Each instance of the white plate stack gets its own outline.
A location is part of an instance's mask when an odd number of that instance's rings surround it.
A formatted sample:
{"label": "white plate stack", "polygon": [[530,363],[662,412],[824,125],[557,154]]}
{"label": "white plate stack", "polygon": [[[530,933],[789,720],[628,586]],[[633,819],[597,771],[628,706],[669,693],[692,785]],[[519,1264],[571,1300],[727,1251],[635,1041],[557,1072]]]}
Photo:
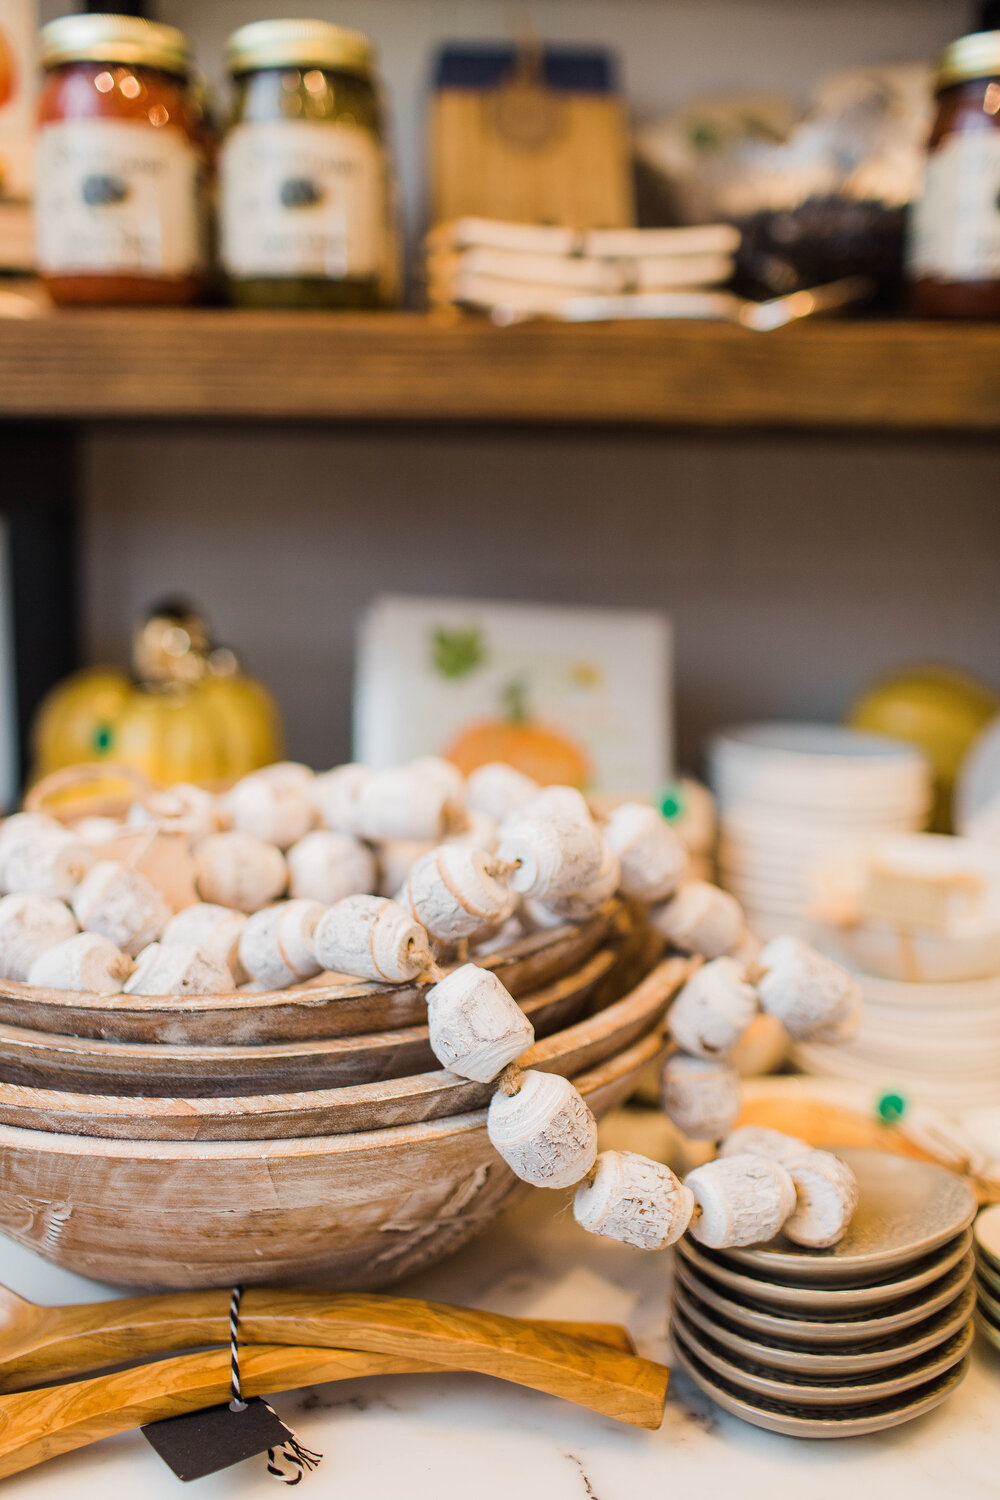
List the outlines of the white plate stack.
{"label": "white plate stack", "polygon": [[720,882],[743,903],[751,928],[764,940],[781,932],[807,932],[804,910],[813,866],[831,853],[882,834],[919,830],[926,825],[931,799],[930,768],[920,752],[902,742],[829,724],[774,723],[743,726],[718,734],[710,748],[710,781],[718,801],[720,832],[718,855]]}

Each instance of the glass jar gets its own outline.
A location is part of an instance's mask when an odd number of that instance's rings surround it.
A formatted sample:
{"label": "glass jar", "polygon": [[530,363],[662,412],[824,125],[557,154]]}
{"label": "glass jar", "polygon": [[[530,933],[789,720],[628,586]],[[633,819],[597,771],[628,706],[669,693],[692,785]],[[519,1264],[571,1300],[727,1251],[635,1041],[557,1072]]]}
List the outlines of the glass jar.
{"label": "glass jar", "polygon": [[372,50],[365,36],[319,21],[276,20],[246,24],[229,37],[226,57],[236,90],[233,114],[220,157],[220,259],[232,300],[244,306],[372,308],[385,301],[386,274],[391,255],[387,208],[387,163],[382,138],[381,110],[372,74]]}
{"label": "glass jar", "polygon": [[40,96],[36,199],[36,236],[39,271],[58,303],[189,303],[197,299],[205,282],[208,145],[200,110],[189,86],[190,56],[187,40],[176,29],[128,16],[74,13],[48,24],[40,35],[45,78]]}
{"label": "glass jar", "polygon": [[939,66],[937,86],[938,110],[929,143],[923,195],[913,208],[907,259],[912,308],[918,315],[932,318],[993,319],[1000,317],[1000,31],[978,32],[960,38],[947,49]]}

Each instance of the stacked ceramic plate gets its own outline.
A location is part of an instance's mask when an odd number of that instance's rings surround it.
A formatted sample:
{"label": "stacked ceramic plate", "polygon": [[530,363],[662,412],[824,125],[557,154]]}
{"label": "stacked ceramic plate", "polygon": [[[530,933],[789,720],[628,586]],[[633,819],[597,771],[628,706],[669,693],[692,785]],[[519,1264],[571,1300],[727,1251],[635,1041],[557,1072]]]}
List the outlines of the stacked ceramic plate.
{"label": "stacked ceramic plate", "polygon": [[834,725],[778,723],[739,727],[717,736],[710,749],[710,780],[717,797],[720,818],[719,865],[721,882],[743,903],[752,927],[763,938],[804,928],[803,912],[813,865],[828,854],[884,833],[913,831],[925,826],[931,799],[930,767],[918,751],[904,743]]}
{"label": "stacked ceramic plate", "polygon": [[1000,1351],[1000,1203],[982,1211],[974,1226],[977,1301],[976,1322],[984,1337]]}
{"label": "stacked ceramic plate", "polygon": [[846,1149],[838,1153],[855,1169],[860,1189],[859,1205],[845,1240],[828,1252],[805,1251],[779,1237],[768,1245],[745,1250],[711,1251],[684,1239],[677,1248],[671,1332],[677,1363],[719,1406],[755,1425],[795,1436],[826,1438],[854,1436],[901,1424],[937,1406],[953,1392],[967,1371],[975,1303],[971,1224],[976,1208],[975,1196],[962,1180],[939,1166],[881,1152]]}

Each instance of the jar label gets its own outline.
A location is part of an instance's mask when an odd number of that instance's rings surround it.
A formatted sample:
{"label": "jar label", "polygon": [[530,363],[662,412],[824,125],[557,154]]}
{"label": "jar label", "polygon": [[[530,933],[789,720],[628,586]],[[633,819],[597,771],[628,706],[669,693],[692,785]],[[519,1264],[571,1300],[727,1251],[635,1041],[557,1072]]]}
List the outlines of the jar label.
{"label": "jar label", "polygon": [[380,146],[371,131],[351,124],[283,120],[236,125],[229,135],[222,151],[220,174],[220,251],[224,267],[233,276],[352,278],[377,276],[381,266],[385,224],[384,175]]}
{"label": "jar label", "polygon": [[114,274],[180,278],[198,272],[204,264],[202,160],[182,131],[174,128],[157,129],[143,123],[108,119],[74,120],[46,124],[39,134],[37,156],[36,230],[39,267],[45,274]]}
{"label": "jar label", "polygon": [[993,128],[952,133],[927,160],[922,198],[913,206],[908,259],[910,275],[915,279],[925,277],[952,282],[1000,280],[1000,130]]}

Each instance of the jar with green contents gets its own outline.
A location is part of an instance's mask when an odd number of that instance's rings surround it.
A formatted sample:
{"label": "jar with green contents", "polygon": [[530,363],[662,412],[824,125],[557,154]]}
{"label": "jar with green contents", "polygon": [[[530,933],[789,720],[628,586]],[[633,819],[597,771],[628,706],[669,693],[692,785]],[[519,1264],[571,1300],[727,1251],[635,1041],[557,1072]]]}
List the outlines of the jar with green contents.
{"label": "jar with green contents", "polygon": [[236,89],[234,110],[220,158],[220,257],[232,300],[245,307],[369,308],[385,304],[391,258],[387,204],[387,169],[378,96],[372,74],[372,48],[363,35],[320,21],[273,20],[241,26],[228,40],[227,61]]}

